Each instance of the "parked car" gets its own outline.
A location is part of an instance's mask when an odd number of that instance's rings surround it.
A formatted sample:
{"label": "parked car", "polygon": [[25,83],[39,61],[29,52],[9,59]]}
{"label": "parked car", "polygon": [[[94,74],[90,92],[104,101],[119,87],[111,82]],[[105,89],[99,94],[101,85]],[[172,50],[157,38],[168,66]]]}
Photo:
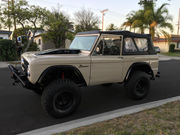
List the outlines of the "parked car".
{"label": "parked car", "polygon": [[155,77],[159,77],[158,66],[159,62],[158,57],[153,47],[150,34],[138,34],[127,31],[94,31],[90,32],[84,32],[78,33],[70,46],[70,49],[64,49],[48,50],[40,52],[29,52],[22,54],[21,61],[23,72],[17,69],[12,65],[8,65],[13,75],[12,77],[16,82],[20,82],[25,88],[30,89],[39,94],[42,95],[41,100],[42,106],[48,114],[56,118],[63,117],[72,113],[76,110],[80,103],[81,99],[80,87],[85,87],[95,85],[117,83],[123,83],[129,97],[136,99],[142,99],[146,97],[150,89],[150,80],[155,80]]}
{"label": "parked car", "polygon": [[158,53],[160,53],[160,48],[158,47],[154,47],[155,51]]}

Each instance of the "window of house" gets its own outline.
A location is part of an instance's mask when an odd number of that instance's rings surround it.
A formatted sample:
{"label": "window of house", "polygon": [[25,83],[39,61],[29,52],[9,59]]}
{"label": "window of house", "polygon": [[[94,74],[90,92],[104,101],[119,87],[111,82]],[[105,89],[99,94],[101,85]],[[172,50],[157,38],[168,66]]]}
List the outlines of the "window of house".
{"label": "window of house", "polygon": [[124,43],[124,51],[128,53],[133,52],[137,52],[137,49],[132,39],[133,38],[125,38]]}
{"label": "window of house", "polygon": [[111,36],[113,37],[108,36],[104,36],[99,42],[95,50],[94,54],[97,55],[120,55],[121,37],[119,36],[113,36],[115,37]]}
{"label": "window of house", "polygon": [[0,37],[0,39],[3,39],[3,37]]}
{"label": "window of house", "polygon": [[41,45],[41,39],[39,39],[38,42],[39,45]]}
{"label": "window of house", "polygon": [[180,48],[180,42],[177,43],[177,48]]}
{"label": "window of house", "polygon": [[134,39],[139,51],[142,52],[147,52],[148,50],[148,44],[147,39],[143,38],[134,38]]}

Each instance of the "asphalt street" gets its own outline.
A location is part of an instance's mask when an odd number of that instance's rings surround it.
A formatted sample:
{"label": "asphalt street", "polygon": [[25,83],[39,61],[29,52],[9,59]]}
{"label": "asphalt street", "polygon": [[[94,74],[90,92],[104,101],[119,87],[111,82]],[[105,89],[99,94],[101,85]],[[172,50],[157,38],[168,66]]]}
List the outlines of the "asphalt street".
{"label": "asphalt street", "polygon": [[76,112],[70,116],[60,119],[54,119],[46,114],[42,109],[40,102],[40,97],[34,93],[28,90],[22,88],[18,86],[12,86],[12,82],[10,78],[10,71],[6,68],[0,68],[0,135],[11,135],[28,131],[52,125],[77,119],[82,118],[93,115],[126,107],[139,104],[155,101],[172,97],[180,95],[180,61],[176,61],[166,61],[160,62],[160,66],[159,68],[161,73],[161,77],[152,82],[152,85],[150,93],[147,98],[140,101],[135,101],[127,98],[125,91],[122,85],[118,84],[113,84],[115,85],[109,87],[101,86],[95,86],[81,89],[82,93],[82,102],[80,106]]}

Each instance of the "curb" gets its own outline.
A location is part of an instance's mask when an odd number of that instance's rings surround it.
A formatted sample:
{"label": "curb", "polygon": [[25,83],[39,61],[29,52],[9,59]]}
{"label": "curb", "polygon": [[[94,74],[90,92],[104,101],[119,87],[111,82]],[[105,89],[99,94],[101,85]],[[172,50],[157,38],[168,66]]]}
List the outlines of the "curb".
{"label": "curb", "polygon": [[76,120],[75,120],[68,122],[63,123],[38,129],[28,132],[20,134],[18,135],[52,135],[52,134],[64,132],[72,129],[84,126],[90,125],[95,123],[104,121],[116,118],[122,116],[130,114],[135,113],[142,111],[160,106],[171,102],[180,100],[180,96],[175,97],[161,100],[148,103],[137,105],[116,110],[100,114]]}

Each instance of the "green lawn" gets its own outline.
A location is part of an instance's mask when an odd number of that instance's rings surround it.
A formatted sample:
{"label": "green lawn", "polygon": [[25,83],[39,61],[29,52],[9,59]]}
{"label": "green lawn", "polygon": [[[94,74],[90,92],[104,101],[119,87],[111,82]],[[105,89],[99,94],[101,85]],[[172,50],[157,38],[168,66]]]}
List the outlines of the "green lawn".
{"label": "green lawn", "polygon": [[165,105],[152,109],[133,114],[106,121],[98,123],[88,126],[82,127],[68,131],[63,133],[55,134],[56,135],[180,135],[180,101],[176,101],[176,102],[169,103]]}
{"label": "green lawn", "polygon": [[169,52],[167,53],[160,53],[163,55],[169,56],[173,56],[180,57],[180,52]]}

